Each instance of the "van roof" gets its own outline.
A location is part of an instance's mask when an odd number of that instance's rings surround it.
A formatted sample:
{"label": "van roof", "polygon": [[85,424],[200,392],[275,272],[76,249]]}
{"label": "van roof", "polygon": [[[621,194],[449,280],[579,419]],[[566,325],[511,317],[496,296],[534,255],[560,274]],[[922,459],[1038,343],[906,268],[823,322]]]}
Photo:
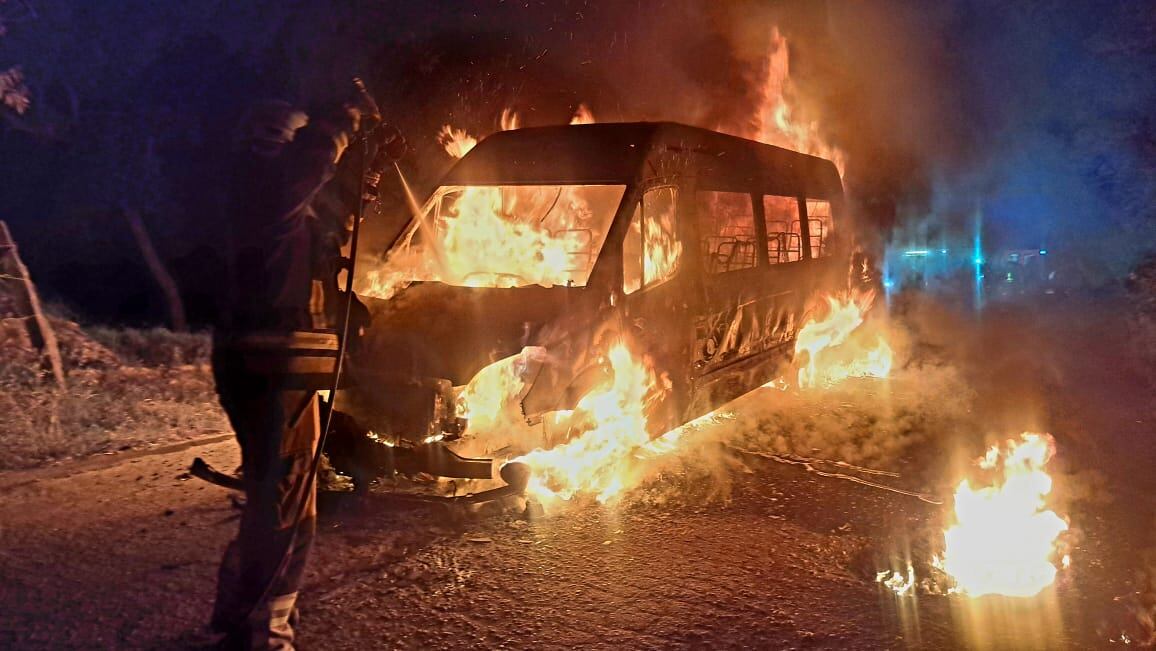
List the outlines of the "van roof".
{"label": "van roof", "polygon": [[536,127],[499,132],[483,140],[449,171],[442,185],[555,184],[624,184],[673,174],[694,175],[701,189],[748,192],[827,199],[842,196],[841,180],[833,163],[821,158],[701,128],[669,122],[640,122]]}

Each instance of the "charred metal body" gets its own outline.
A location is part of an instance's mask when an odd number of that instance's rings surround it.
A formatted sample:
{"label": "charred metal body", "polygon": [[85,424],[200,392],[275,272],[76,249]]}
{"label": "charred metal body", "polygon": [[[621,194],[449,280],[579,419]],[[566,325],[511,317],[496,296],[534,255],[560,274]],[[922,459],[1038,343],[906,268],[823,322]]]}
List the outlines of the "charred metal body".
{"label": "charred metal body", "polygon": [[[546,286],[529,282],[479,287],[449,282],[410,282],[386,300],[372,297],[365,275],[397,256],[407,237],[370,232],[358,263],[360,295],[372,313],[372,322],[350,363],[351,385],[339,394],[339,405],[375,431],[415,442],[457,434],[462,428],[452,388],[467,384],[484,366],[532,347],[545,352],[526,363],[524,391],[516,397],[523,416],[531,425],[550,412],[568,409],[603,375],[599,359],[611,339],[628,338],[669,380],[671,390],[650,420],[654,435],[663,433],[771,380],[791,352],[795,334],[815,293],[847,287],[851,242],[838,240],[832,230],[844,207],[840,174],[831,161],[707,130],[669,123],[630,123],[531,128],[497,133],[478,144],[447,174],[442,187],[533,186],[611,186],[623,188],[590,250],[574,251],[575,259],[590,262],[582,282]],[[644,259],[642,233],[650,233],[661,212],[667,245],[680,251],[668,272],[655,276]]]}

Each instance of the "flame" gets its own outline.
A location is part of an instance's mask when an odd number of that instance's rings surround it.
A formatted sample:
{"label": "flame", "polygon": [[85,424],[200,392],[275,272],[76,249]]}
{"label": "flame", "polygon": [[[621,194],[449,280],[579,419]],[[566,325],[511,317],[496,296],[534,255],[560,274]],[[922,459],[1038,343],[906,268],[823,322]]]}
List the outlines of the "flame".
{"label": "flame", "polygon": [[676,269],[682,250],[682,244],[675,234],[673,203],[669,210],[657,218],[646,219],[644,233],[643,277],[647,284],[661,281],[671,276]]}
{"label": "flame", "polygon": [[836,166],[841,177],[844,175],[846,156],[840,149],[827,143],[820,134],[818,121],[803,121],[793,108],[789,100],[796,94],[790,77],[789,54],[787,39],[774,27],[771,39],[771,50],[766,63],[767,73],[762,84],[762,105],[755,118],[753,138],[766,143],[831,160]]}
{"label": "flame", "polygon": [[[629,231],[623,245],[624,259],[635,261],[624,266],[624,290],[628,295],[641,288],[667,279],[676,271],[683,247],[676,234],[675,221],[675,201],[664,204],[647,204],[647,209],[658,214],[648,214],[646,219],[642,219],[642,210],[637,210],[629,225]],[[641,270],[636,262],[641,256]]]}
{"label": "flame", "polygon": [[[454,127],[449,124],[444,124],[438,134],[438,142],[452,158],[459,159],[465,156],[477,144],[478,140],[463,129]],[[511,107],[506,107],[501,112],[499,118],[499,130],[504,131],[515,130],[521,128],[521,120],[519,114]],[[592,112],[586,104],[579,104],[569,124],[573,125],[592,124],[596,121]]]}
{"label": "flame", "polygon": [[801,328],[796,338],[795,351],[796,361],[803,364],[799,369],[797,381],[800,388],[830,386],[850,377],[887,377],[891,370],[893,354],[891,348],[883,338],[862,330],[865,316],[874,301],[874,292],[859,292],[845,298],[825,297],[827,307],[826,314],[819,318],[812,316]]}
{"label": "flame", "polygon": [[438,134],[438,141],[449,155],[455,159],[459,159],[463,157],[477,145],[477,139],[470,135],[463,129],[457,129],[447,124],[442,127]]}
{"label": "flame", "polygon": [[[441,127],[437,137],[439,143],[452,158],[459,159],[463,157],[477,145],[478,140],[463,129],[454,127],[448,123]],[[505,131],[519,129],[521,125],[519,115],[511,108],[507,107],[502,110],[499,119],[500,130]]]}
{"label": "flame", "polygon": [[638,456],[663,454],[677,446],[680,435],[677,431],[651,441],[647,431],[647,407],[662,395],[656,375],[648,365],[635,357],[625,343],[619,342],[611,346],[605,359],[609,377],[580,399],[569,420],[570,427],[582,432],[568,442],[550,449],[537,449],[514,460],[529,465],[533,473],[527,492],[543,500],[559,499],[568,500],[580,493],[592,494],[601,502],[609,501],[637,482],[635,461]]}
{"label": "flame", "polygon": [[[462,286],[485,287],[512,287],[535,284],[548,287],[558,285],[584,285],[625,188],[621,186],[542,186],[491,186],[441,187],[420,211],[419,225],[403,237],[402,245],[383,266],[368,271],[358,287],[358,294],[388,299],[408,283],[416,280],[439,281]],[[447,124],[440,129],[437,140],[452,158],[463,158],[479,141],[466,131]],[[503,131],[521,127],[519,115],[509,107],[502,111],[498,123]],[[578,107],[571,124],[588,124],[594,121],[592,112],[583,104]]]}
{"label": "flame", "polygon": [[520,118],[516,112],[511,108],[504,108],[499,119],[500,130],[504,131],[520,129]]}
{"label": "flame", "polygon": [[1064,519],[1044,507],[1054,482],[1043,468],[1054,453],[1054,440],[1047,434],[1023,433],[1019,440],[1010,439],[1002,446],[994,444],[977,463],[981,469],[995,474],[991,484],[976,488],[966,479],[959,484],[955,493],[954,524],[945,531],[945,552],[933,564],[948,574],[956,584],[950,591],[975,597],[991,594],[1030,598],[1054,582],[1057,570],[1051,559],[1057,554],[1057,537],[1069,528]]}
{"label": "flame", "polygon": [[[426,246],[405,246],[402,255],[394,254],[384,267],[370,272],[361,293],[386,299],[409,280],[433,280],[473,286],[516,286],[527,282],[548,286],[573,283],[575,252],[590,248],[578,233],[590,222],[592,200],[583,186],[539,187],[446,187],[425,206],[421,227],[410,232],[409,238],[422,231]],[[639,481],[636,460],[669,453],[681,444],[682,434],[679,429],[653,440],[648,436],[646,410],[664,391],[653,370],[620,341],[606,353],[607,379],[579,400],[575,411],[559,415],[577,436],[557,447],[535,450],[516,459],[533,469],[528,492],[541,498],[569,499],[579,493],[590,493],[605,503]],[[796,353],[806,352],[807,366],[799,371],[800,386],[826,385],[851,376],[886,376],[891,366],[891,350],[883,340],[849,359],[842,349],[862,322],[871,298],[861,302],[829,300],[830,316],[807,324],[800,332]],[[775,29],[762,90],[763,106],[755,120],[755,134],[744,134],[769,143],[835,160],[842,175],[844,154],[820,138],[816,122],[799,122],[786,98],[791,91],[787,42]],[[459,409],[474,422],[496,422],[525,384],[509,364],[482,373],[461,391]],[[627,278],[627,292],[672,274],[681,256],[681,244],[673,235],[672,215],[659,215],[636,226],[640,231],[642,278]],[[438,142],[453,159],[463,158],[478,142],[465,130],[447,124],[439,131]],[[550,229],[520,215],[539,215],[545,206],[543,190],[558,192],[554,201],[565,216]],[[570,121],[573,126],[596,122],[589,107],[580,103]],[[519,115],[507,107],[498,122],[501,130],[520,129]],[[772,386],[785,390],[787,384],[780,379]]]}
{"label": "flame", "polygon": [[546,360],[548,356],[546,349],[538,346],[528,346],[516,355],[495,361],[477,372],[470,382],[459,390],[455,398],[456,415],[468,419],[470,430],[483,431],[491,430],[497,427],[506,427],[516,422],[521,412],[514,404],[529,388],[532,369]]}
{"label": "flame", "polygon": [[[519,205],[549,205],[549,192],[534,188],[467,187],[448,211],[448,218],[441,221],[441,245],[448,253],[441,276],[451,279],[462,279],[466,285],[488,284],[494,281],[490,273],[508,273],[547,286],[567,283],[570,277],[570,252],[582,248],[578,235],[565,231],[560,236],[533,222],[523,223],[511,218]],[[578,224],[590,210],[583,197],[572,189],[562,189],[556,203],[571,213],[564,221],[568,224]],[[524,259],[535,263],[508,270],[506,261]]]}
{"label": "flame", "polygon": [[570,122],[571,125],[595,124],[595,119],[590,109],[584,104],[580,104]]}
{"label": "flame", "polygon": [[516,287],[534,284],[545,286],[584,286],[591,271],[626,187],[622,186],[543,185],[539,186],[473,186],[440,188],[426,205],[419,220],[380,267],[368,272],[357,293],[387,299],[409,281],[436,281],[468,287]]}

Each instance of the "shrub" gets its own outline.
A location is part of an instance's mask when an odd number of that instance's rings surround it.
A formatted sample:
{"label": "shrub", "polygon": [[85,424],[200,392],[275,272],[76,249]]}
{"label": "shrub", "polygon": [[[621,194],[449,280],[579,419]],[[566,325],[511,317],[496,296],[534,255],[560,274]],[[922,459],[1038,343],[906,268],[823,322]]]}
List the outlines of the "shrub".
{"label": "shrub", "polygon": [[161,329],[144,330],[84,329],[69,321],[53,320],[67,372],[67,391],[60,393],[43,367],[40,353],[32,345],[21,319],[4,319],[0,321],[0,413],[6,414],[0,421],[0,470],[30,467],[54,460],[152,445],[174,443],[203,434],[207,430],[228,430],[227,422],[217,402],[213,382],[207,366],[210,339],[204,334],[180,334]]}
{"label": "shrub", "polygon": [[164,328],[138,329],[117,329],[101,326],[87,328],[88,334],[97,342],[106,347],[125,363],[153,367],[208,364],[210,351],[210,336],[206,333],[188,333],[174,332]]}

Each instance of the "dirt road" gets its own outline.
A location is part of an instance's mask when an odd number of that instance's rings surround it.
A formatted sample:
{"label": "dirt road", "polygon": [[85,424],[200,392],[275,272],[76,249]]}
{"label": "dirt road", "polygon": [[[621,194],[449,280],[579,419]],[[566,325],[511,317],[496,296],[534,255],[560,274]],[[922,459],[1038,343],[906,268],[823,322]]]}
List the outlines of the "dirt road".
{"label": "dirt road", "polygon": [[[323,505],[319,545],[301,607],[302,649],[426,648],[761,648],[875,649],[880,648],[1120,648],[1123,634],[1138,635],[1136,605],[1156,563],[1152,479],[1137,470],[1151,461],[1151,408],[1129,378],[1099,356],[1094,370],[1069,367],[1063,356],[1047,357],[1061,390],[1042,386],[1012,399],[1007,388],[1027,377],[1052,377],[1011,354],[987,355],[993,348],[981,335],[975,351],[960,354],[984,363],[958,373],[977,394],[961,402],[958,387],[923,369],[896,381],[882,410],[864,415],[851,398],[835,395],[831,404],[793,403],[780,412],[735,422],[772,452],[786,431],[798,444],[895,462],[897,485],[945,498],[956,478],[946,471],[951,453],[973,458],[983,450],[978,440],[962,444],[947,434],[958,430],[1012,433],[1028,423],[1008,421],[997,407],[1008,402],[1018,409],[1042,395],[1045,409],[1026,410],[1058,436],[1057,488],[1072,526],[1072,564],[1042,596],[1027,601],[938,595],[925,584],[905,598],[876,583],[876,571],[903,568],[910,558],[920,580],[931,578],[928,564],[948,508],[897,493],[808,472],[804,467],[711,446],[712,469],[672,469],[616,505],[581,504],[528,520],[515,508],[473,515],[375,500],[329,499]],[[184,475],[194,455],[222,469],[237,465],[234,443],[219,434],[192,444],[0,475],[0,649],[181,649],[204,644],[218,555],[236,527],[237,511],[227,492]],[[870,393],[860,403],[883,402]]]}
{"label": "dirt road", "polygon": [[[815,532],[787,520],[797,510],[782,484],[743,507],[634,507],[620,513],[592,506],[532,523],[506,514],[454,524],[439,510],[330,503],[303,613],[302,643],[305,648],[471,648],[603,645],[607,648],[649,647],[729,641],[781,645],[816,643],[844,646],[852,640],[886,645],[895,635],[874,622],[876,587],[849,569],[863,542],[849,531],[838,531],[850,514],[829,512]],[[235,460],[231,443],[216,441],[198,447],[97,464],[65,474],[53,469],[6,478],[0,516],[3,528],[1,646],[7,648],[173,648],[193,643],[210,607],[215,563],[235,524],[235,510],[224,491],[187,478],[183,470],[194,452],[225,468]],[[845,594],[828,603],[831,589]]]}
{"label": "dirt road", "polygon": [[[950,648],[975,645],[957,597],[900,598],[875,583],[874,575],[899,548],[918,543],[918,533],[939,509],[909,497],[809,474],[804,469],[752,459],[733,487],[729,502],[703,502],[696,498],[658,503],[691,488],[676,485],[653,489],[619,509],[590,504],[530,523],[510,512],[455,521],[440,510],[348,501],[330,501],[302,610],[301,645],[305,649],[426,648]],[[218,440],[195,447],[94,464],[70,472],[51,469],[7,477],[1,486],[0,646],[7,649],[118,648],[195,648],[210,608],[216,560],[235,525],[236,511],[225,491],[187,478],[182,471],[195,453],[224,468],[235,462],[232,443]],[[1041,632],[1005,627],[996,642],[1031,634],[1032,647],[1079,648],[1106,641],[1099,621],[1114,616],[1104,576],[1072,573],[1050,595],[1049,626]],[[1109,557],[1091,530],[1081,562]]]}

